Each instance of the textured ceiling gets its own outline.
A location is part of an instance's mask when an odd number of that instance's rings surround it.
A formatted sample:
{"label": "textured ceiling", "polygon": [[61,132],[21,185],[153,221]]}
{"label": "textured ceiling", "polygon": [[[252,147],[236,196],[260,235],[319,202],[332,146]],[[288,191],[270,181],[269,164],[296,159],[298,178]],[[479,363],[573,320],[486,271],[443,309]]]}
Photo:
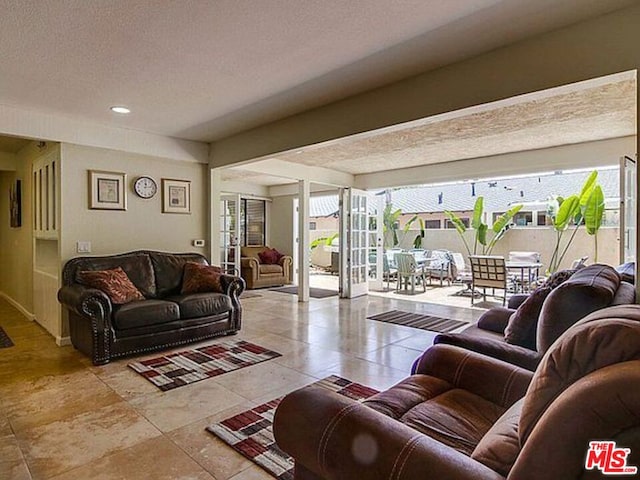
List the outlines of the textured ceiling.
{"label": "textured ceiling", "polygon": [[[181,138],[209,141],[358,93],[430,69],[476,55],[515,41],[624,7],[638,0],[304,0],[235,0],[160,2],[153,0],[0,0],[0,104],[42,113],[64,115],[99,124],[105,124]],[[119,104],[127,105],[134,111],[128,116],[113,115],[107,108]]]}
{"label": "textured ceiling", "polygon": [[[278,155],[272,158],[312,166],[319,166],[353,174],[361,174],[507,153],[633,135],[636,131],[636,80],[624,80],[571,91],[563,86],[561,94],[541,95],[505,106],[489,107],[481,112],[458,116],[444,120],[428,119],[369,134],[357,135],[340,140]],[[233,176],[246,182],[273,185],[276,179],[263,179],[263,175],[251,174],[249,164],[223,173],[225,179]],[[280,183],[290,183],[281,179]]]}

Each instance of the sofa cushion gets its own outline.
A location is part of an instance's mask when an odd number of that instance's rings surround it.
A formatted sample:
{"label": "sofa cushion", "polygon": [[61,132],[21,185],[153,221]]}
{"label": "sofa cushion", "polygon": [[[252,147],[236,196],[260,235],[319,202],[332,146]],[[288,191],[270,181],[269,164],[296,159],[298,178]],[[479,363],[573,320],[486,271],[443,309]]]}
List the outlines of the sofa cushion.
{"label": "sofa cushion", "polygon": [[262,264],[273,265],[277,265],[282,257],[284,256],[274,248],[272,249],[267,249],[263,251],[258,253],[259,260]]}
{"label": "sofa cushion", "polygon": [[118,305],[125,304],[134,301],[145,300],[142,294],[131,281],[122,268],[118,267],[111,270],[97,270],[79,271],[77,277],[79,282],[87,286],[103,291],[110,299],[113,304]]}
{"label": "sofa cushion", "polygon": [[136,288],[147,298],[155,298],[156,294],[156,284],[154,272],[150,257],[147,253],[135,252],[127,254],[101,257],[81,257],[72,260],[75,271],[73,274],[76,281],[81,283],[78,277],[80,271],[85,271],[89,270],[96,271],[114,269],[118,267],[122,268]]}
{"label": "sofa cushion", "polygon": [[259,270],[260,274],[277,274],[282,275],[283,273],[283,268],[281,265],[273,264],[260,264],[259,266]]}
{"label": "sofa cushion", "polygon": [[189,294],[211,292],[223,293],[223,289],[221,283],[221,279],[222,273],[221,268],[216,266],[202,265],[195,263],[188,262],[184,266],[181,294]]}
{"label": "sofa cushion", "polygon": [[179,294],[182,286],[184,270],[184,266],[187,262],[206,265],[207,263],[204,257],[198,254],[175,254],[159,252],[151,252],[150,257],[155,273],[157,295],[160,299],[170,295]]}
{"label": "sofa cushion", "polygon": [[151,299],[125,304],[114,310],[113,318],[116,328],[121,329],[126,329],[165,323],[180,319],[180,313],[178,304],[170,301]]}
{"label": "sofa cushion", "polygon": [[478,444],[471,455],[471,458],[478,461],[504,476],[507,477],[520,451],[520,446],[518,432],[518,425],[524,399],[521,399],[512,405],[490,429]]}
{"label": "sofa cushion", "polygon": [[225,313],[232,309],[230,297],[224,294],[218,293],[194,293],[194,294],[171,296],[166,299],[178,304],[181,319],[187,319],[215,315]]}
{"label": "sofa cushion", "polygon": [[425,402],[417,405],[401,417],[400,421],[410,427],[469,456],[486,433],[506,409],[482,398],[468,391],[460,389],[452,389]]}
{"label": "sofa cushion", "polygon": [[511,316],[504,332],[506,342],[528,348],[532,350],[536,350],[536,334],[538,319],[543,306],[544,301],[552,290],[550,287],[540,287],[533,292],[518,308]]}
{"label": "sofa cushion", "polygon": [[554,273],[548,278],[544,284],[545,287],[555,288],[562,284],[570,278],[576,273],[577,269],[564,269],[566,270],[561,270]]}

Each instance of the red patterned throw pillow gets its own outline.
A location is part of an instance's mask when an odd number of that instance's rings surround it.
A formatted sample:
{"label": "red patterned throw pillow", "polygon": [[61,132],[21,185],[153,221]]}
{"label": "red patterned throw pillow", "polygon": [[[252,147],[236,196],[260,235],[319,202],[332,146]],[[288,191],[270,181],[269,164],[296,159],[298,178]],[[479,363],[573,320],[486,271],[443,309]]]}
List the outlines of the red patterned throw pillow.
{"label": "red patterned throw pillow", "polygon": [[279,264],[280,260],[284,255],[279,252],[275,249],[267,249],[262,252],[258,253],[259,259],[262,264]]}
{"label": "red patterned throw pillow", "polygon": [[118,305],[127,303],[138,300],[144,300],[145,298],[142,294],[131,281],[124,270],[120,266],[114,269],[98,271],[80,271],[77,277],[79,282],[87,286],[101,290],[110,298],[112,303]]}
{"label": "red patterned throw pillow", "polygon": [[183,280],[181,294],[213,292],[223,293],[220,277],[223,273],[220,267],[200,264],[193,262],[187,262],[184,266]]}

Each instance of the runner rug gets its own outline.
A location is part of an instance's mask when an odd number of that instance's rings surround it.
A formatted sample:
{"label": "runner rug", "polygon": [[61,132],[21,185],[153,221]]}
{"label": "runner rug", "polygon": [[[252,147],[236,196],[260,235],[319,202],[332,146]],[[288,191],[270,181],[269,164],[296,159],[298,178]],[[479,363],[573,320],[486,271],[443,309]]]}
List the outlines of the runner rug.
{"label": "runner rug", "polygon": [[281,356],[281,354],[242,340],[218,343],[198,348],[178,352],[138,362],[130,363],[128,366],[151,382],[163,391],[169,390],[193,383]]}
{"label": "runner rug", "polygon": [[[220,422],[208,426],[207,430],[217,436],[235,450],[261,467],[279,480],[293,480],[294,460],[277,446],[274,439],[272,425],[274,415],[276,409],[283,397],[271,401]],[[377,393],[376,390],[337,376],[331,376],[312,384],[335,392],[358,401],[361,401]]]}
{"label": "runner rug", "polygon": [[[309,294],[311,298],[316,298],[320,299],[338,295],[338,291],[313,287],[309,289]],[[298,286],[293,286],[291,287],[283,287],[272,289],[272,291],[297,295],[298,291]]]}
{"label": "runner rug", "polygon": [[448,333],[470,323],[467,322],[435,316],[395,310],[386,312],[366,317],[372,320],[407,326],[420,329],[433,331],[441,333]]}
{"label": "runner rug", "polygon": [[6,333],[2,327],[0,327],[0,348],[5,348],[12,347],[14,344],[12,340],[10,338]]}

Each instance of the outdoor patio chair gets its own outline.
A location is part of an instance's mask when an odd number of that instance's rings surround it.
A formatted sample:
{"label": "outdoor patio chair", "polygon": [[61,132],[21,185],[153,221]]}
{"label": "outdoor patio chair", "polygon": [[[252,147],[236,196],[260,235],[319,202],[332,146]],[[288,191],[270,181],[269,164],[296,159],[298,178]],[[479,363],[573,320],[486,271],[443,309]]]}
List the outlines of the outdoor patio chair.
{"label": "outdoor patio chair", "polygon": [[[495,297],[495,289],[500,289],[504,291],[503,302],[503,307],[506,303],[507,289],[507,272],[504,257],[498,256],[472,256],[469,257],[472,271],[472,291],[481,288],[483,292],[483,301],[486,301],[486,289],[491,287],[493,296]],[[471,299],[471,305],[474,306],[474,297],[472,294]]]}
{"label": "outdoor patio chair", "polygon": [[397,266],[395,256],[396,258],[396,255],[403,252],[403,250],[399,248],[390,248],[392,249],[387,249],[384,254],[391,268],[396,268]]}
{"label": "outdoor patio chair", "polygon": [[[539,276],[539,269],[515,268],[508,268],[509,276],[509,281],[515,292],[519,292],[528,293],[531,289],[532,285],[535,285]],[[508,258],[508,263],[529,264],[539,264],[540,262],[541,256],[539,252],[529,251],[510,251]]]}
{"label": "outdoor patio chair", "polygon": [[439,280],[441,287],[446,279],[449,285],[454,279],[452,272],[453,259],[450,252],[446,250],[433,250],[429,261],[424,268],[425,277],[429,278],[430,284],[433,277]]}
{"label": "outdoor patio chair", "polygon": [[453,252],[451,255],[453,259],[452,272],[454,278],[454,282],[462,283],[465,287],[465,289],[458,291],[453,295],[460,296],[471,296],[477,294],[471,287],[473,281],[471,268],[466,263],[462,254],[458,252]]}
{"label": "outdoor patio chair", "polygon": [[389,261],[387,256],[383,254],[383,281],[386,280],[387,284],[387,291],[390,287],[390,281],[393,279],[397,279],[397,275],[398,269],[390,267]]}
{"label": "outdoor patio chair", "polygon": [[418,265],[414,257],[411,253],[400,253],[396,255],[397,269],[397,280],[396,291],[399,291],[403,282],[405,285],[405,289],[408,289],[409,283],[411,281],[411,294],[415,294],[415,286],[416,282],[421,282],[424,292],[426,292],[425,276],[423,268]]}

